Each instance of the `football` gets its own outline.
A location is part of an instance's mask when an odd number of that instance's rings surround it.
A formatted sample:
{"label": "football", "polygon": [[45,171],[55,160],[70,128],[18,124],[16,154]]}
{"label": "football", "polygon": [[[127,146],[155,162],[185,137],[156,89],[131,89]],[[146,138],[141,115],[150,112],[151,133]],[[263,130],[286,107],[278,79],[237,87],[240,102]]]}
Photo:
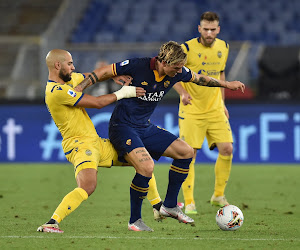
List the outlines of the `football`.
{"label": "football", "polygon": [[224,230],[225,231],[233,231],[238,229],[243,225],[244,217],[242,212],[237,206],[231,205],[226,205],[218,210],[216,216],[216,222],[220,229]]}

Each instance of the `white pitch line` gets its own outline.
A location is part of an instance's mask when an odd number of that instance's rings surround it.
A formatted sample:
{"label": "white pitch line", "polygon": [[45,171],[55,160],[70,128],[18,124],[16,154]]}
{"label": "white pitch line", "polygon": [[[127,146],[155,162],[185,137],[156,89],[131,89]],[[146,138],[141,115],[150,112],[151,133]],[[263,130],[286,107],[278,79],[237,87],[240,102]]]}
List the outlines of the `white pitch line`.
{"label": "white pitch line", "polygon": [[[110,236],[99,236],[95,235],[97,236],[59,236],[59,238],[68,239],[89,239],[93,238],[98,239],[123,239],[144,240],[210,240],[208,241],[214,240],[218,240],[218,241],[222,240],[224,241],[233,240],[238,241],[236,240],[243,241],[300,241],[300,239],[299,238],[289,239],[277,238],[279,239],[270,238],[272,239],[262,238],[252,238],[248,239],[244,238],[234,238],[230,239],[226,238],[207,238],[197,237],[191,238],[175,237],[177,238],[169,237],[138,237],[126,236],[122,237]],[[50,235],[57,235],[55,234],[49,234],[49,236],[22,236],[12,235],[4,236],[0,236],[0,238],[16,238],[25,239],[29,238],[44,239],[51,239]]]}

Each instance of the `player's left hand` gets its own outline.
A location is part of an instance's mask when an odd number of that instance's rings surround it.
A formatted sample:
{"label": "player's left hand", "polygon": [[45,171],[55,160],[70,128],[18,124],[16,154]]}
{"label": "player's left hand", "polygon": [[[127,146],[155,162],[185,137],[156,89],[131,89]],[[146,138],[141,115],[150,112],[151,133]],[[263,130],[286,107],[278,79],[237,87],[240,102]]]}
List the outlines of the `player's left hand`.
{"label": "player's left hand", "polygon": [[244,94],[245,86],[242,82],[238,81],[230,81],[232,82],[227,82],[227,88],[232,90],[236,90],[240,89]]}
{"label": "player's left hand", "polygon": [[119,75],[121,76],[116,76],[111,79],[115,80],[113,81],[119,85],[124,86],[122,85],[127,86],[131,83],[131,82],[133,78],[131,76],[127,75]]}
{"label": "player's left hand", "polygon": [[182,103],[185,105],[189,105],[187,104],[191,105],[192,104],[191,102],[192,98],[190,94],[188,92],[184,92],[181,96]]}

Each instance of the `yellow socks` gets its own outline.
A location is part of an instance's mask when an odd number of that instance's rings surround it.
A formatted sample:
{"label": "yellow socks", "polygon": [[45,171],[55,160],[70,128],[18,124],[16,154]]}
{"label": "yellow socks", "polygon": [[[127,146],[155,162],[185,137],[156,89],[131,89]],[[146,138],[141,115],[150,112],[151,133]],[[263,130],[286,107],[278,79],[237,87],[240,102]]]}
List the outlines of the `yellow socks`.
{"label": "yellow socks", "polygon": [[183,182],[182,187],[184,197],[185,201],[185,205],[191,204],[191,203],[195,204],[194,197],[194,189],[195,171],[194,165],[195,163],[195,158],[193,158],[193,159],[189,166],[189,173],[185,181]]}
{"label": "yellow socks", "polygon": [[152,206],[160,202],[161,202],[161,198],[160,197],[157,189],[156,180],[154,174],[152,174],[152,177],[149,182],[149,188],[147,196],[147,198],[151,204]]}
{"label": "yellow socks", "polygon": [[214,194],[216,197],[225,195],[224,194],[225,188],[229,178],[231,169],[233,155],[228,156],[224,156],[219,154],[218,158],[215,165],[215,185]]}
{"label": "yellow socks", "polygon": [[75,188],[75,189],[66,195],[55,211],[52,217],[50,218],[54,219],[59,223],[67,216],[75,210],[82,202],[88,198],[88,194],[87,193],[84,189],[80,188]]}

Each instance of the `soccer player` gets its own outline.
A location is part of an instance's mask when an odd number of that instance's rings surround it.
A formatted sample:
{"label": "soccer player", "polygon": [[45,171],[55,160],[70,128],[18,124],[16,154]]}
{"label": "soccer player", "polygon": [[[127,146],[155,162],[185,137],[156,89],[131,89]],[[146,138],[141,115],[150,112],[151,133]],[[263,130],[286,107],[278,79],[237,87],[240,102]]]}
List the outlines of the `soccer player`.
{"label": "soccer player", "polygon": [[[197,150],[201,149],[205,136],[211,150],[217,147],[219,152],[217,160],[215,164],[215,182],[214,193],[210,200],[210,204],[218,206],[223,206],[228,204],[224,194],[225,188],[229,178],[232,163],[233,141],[231,128],[228,120],[229,114],[224,102],[225,98],[224,89],[218,88],[206,88],[187,83],[177,83],[174,87],[181,97],[179,109],[179,123],[180,137],[193,147],[194,151],[193,159],[190,165],[190,170],[188,176],[182,186],[185,203],[185,212],[188,214],[197,214],[193,192],[195,173],[194,167]],[[185,66],[196,72],[225,81],[225,70],[229,49],[229,45],[224,41],[216,38],[220,31],[219,20],[219,16],[213,12],[206,12],[201,15],[198,30],[201,36],[190,40],[182,44],[183,49],[187,55],[187,61]]]}
{"label": "soccer player", "polygon": [[189,166],[192,160],[194,153],[193,149],[184,141],[164,129],[154,125],[149,120],[157,105],[174,84],[181,81],[186,82],[191,82],[197,89],[201,86],[214,87],[222,87],[229,88],[234,90],[239,89],[244,91],[244,84],[238,81],[228,82],[215,79],[205,75],[197,74],[185,67],[187,55],[178,43],[171,41],[161,46],[158,56],[153,58],[133,58],[119,63],[113,64],[114,75],[129,75],[133,78],[132,85],[143,87],[146,91],[145,96],[135,98],[119,100],[111,116],[109,127],[109,137],[111,141],[118,153],[120,161],[126,160],[129,164],[134,166],[136,173],[132,181],[130,188],[131,214],[128,226],[128,230],[139,231],[154,231],[143,222],[141,214],[141,209],[143,200],[147,195],[149,187],[149,180],[151,179],[154,167],[154,163],[153,159],[158,160],[162,155],[173,158],[169,173],[169,181],[165,199],[159,211],[162,216],[174,218],[187,224],[194,224],[194,220],[183,213],[177,205],[177,199],[179,190],[189,171]]}
{"label": "soccer player", "polygon": [[[62,146],[68,161],[74,165],[75,175],[78,187],[73,190],[64,197],[62,201],[56,209],[49,221],[38,228],[37,231],[42,232],[64,233],[59,227],[59,223],[93,193],[97,184],[97,166],[123,165],[117,161],[117,154],[109,140],[100,138],[98,135],[92,122],[84,108],[101,108],[123,98],[140,97],[144,95],[145,91],[143,88],[131,86],[124,86],[119,90],[113,93],[96,97],[85,94],[81,92],[85,87],[89,86],[97,81],[103,81],[114,76],[111,65],[98,68],[91,73],[79,74],[81,73],[72,73],[75,69],[71,54],[64,50],[55,49],[50,51],[46,57],[46,63],[48,67],[49,75],[45,93],[45,102],[50,113],[63,138],[62,142]],[[116,80],[121,80],[126,81],[126,78]]]}

